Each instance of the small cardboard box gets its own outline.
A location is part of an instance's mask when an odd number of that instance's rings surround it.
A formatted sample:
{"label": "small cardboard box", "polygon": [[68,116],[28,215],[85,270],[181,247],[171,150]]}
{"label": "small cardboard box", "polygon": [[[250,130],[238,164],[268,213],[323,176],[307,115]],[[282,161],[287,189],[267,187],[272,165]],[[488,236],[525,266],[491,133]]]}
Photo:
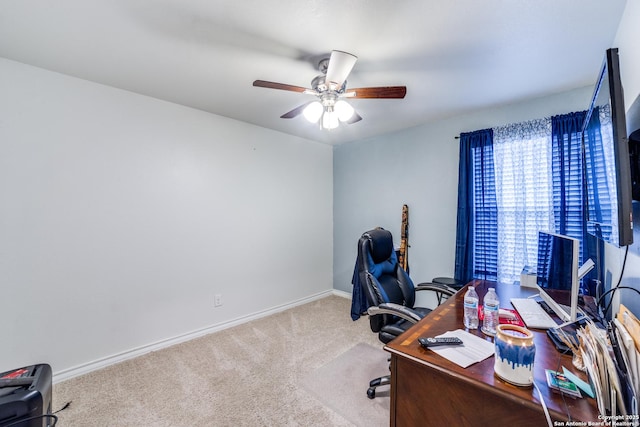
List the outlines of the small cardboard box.
{"label": "small cardboard box", "polygon": [[529,266],[525,266],[522,271],[520,277],[520,286],[523,287],[535,288],[537,283],[537,277],[535,272],[532,272]]}

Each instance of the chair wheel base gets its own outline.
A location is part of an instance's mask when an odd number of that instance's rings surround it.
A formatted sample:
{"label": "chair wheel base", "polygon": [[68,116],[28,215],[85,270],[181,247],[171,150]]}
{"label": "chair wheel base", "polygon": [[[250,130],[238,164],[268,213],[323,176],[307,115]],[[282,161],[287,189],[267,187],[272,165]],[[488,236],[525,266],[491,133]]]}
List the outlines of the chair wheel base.
{"label": "chair wheel base", "polygon": [[367,395],[369,399],[374,399],[375,397],[375,388],[369,388],[367,391]]}

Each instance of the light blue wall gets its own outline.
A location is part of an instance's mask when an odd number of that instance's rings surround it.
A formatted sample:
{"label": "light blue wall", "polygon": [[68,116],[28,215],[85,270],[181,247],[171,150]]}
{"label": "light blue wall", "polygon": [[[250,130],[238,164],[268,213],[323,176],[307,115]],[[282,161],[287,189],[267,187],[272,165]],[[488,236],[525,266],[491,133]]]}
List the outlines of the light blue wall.
{"label": "light blue wall", "polygon": [[458,178],[458,140],[453,138],[460,133],[564,113],[586,109],[592,90],[588,87],[523,103],[478,111],[473,113],[432,123],[389,135],[351,143],[334,148],[333,166],[334,176],[334,289],[351,292],[351,281],[356,254],[357,241],[363,232],[380,225],[393,233],[395,244],[399,243],[402,204],[409,205],[409,258],[411,274],[415,282],[427,281],[436,276],[453,276],[455,257],[455,240]]}
{"label": "light blue wall", "polygon": [[[125,358],[214,327],[330,291],[332,284],[332,148],[325,145],[200,111],[0,58],[0,277],[3,304],[0,326],[0,371],[46,360],[54,368],[54,379]],[[214,295],[222,295],[223,306],[214,306]]]}

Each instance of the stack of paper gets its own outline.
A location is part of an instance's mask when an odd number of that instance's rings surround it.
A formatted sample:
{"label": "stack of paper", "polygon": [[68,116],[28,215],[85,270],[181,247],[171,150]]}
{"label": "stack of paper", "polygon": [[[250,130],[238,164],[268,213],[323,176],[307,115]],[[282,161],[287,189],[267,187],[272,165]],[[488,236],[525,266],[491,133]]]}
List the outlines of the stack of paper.
{"label": "stack of paper", "polygon": [[459,328],[458,330],[446,332],[438,337],[455,337],[459,338],[463,341],[463,345],[459,346],[453,346],[433,347],[432,350],[436,353],[464,368],[481,361],[493,355],[494,355],[494,344]]}
{"label": "stack of paper", "polygon": [[619,312],[613,322],[613,330],[615,335],[611,340],[615,358],[619,370],[621,384],[626,402],[626,407],[628,414],[638,414],[638,396],[640,396],[640,321],[621,303]]}
{"label": "stack of paper", "polygon": [[622,305],[616,319],[609,323],[607,330],[599,329],[592,323],[588,323],[578,331],[580,342],[580,351],[597,399],[598,407],[601,414],[613,416],[638,414],[638,397],[640,393],[640,321]]}

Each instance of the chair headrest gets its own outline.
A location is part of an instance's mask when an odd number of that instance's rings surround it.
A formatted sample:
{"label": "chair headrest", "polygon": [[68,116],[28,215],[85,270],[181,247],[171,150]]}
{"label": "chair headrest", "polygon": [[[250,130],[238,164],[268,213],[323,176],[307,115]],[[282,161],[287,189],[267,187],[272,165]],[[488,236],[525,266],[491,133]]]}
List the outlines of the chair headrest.
{"label": "chair headrest", "polygon": [[385,261],[391,257],[393,250],[393,243],[392,234],[388,231],[380,228],[378,229],[371,230],[365,233],[370,243],[371,255],[375,264]]}

